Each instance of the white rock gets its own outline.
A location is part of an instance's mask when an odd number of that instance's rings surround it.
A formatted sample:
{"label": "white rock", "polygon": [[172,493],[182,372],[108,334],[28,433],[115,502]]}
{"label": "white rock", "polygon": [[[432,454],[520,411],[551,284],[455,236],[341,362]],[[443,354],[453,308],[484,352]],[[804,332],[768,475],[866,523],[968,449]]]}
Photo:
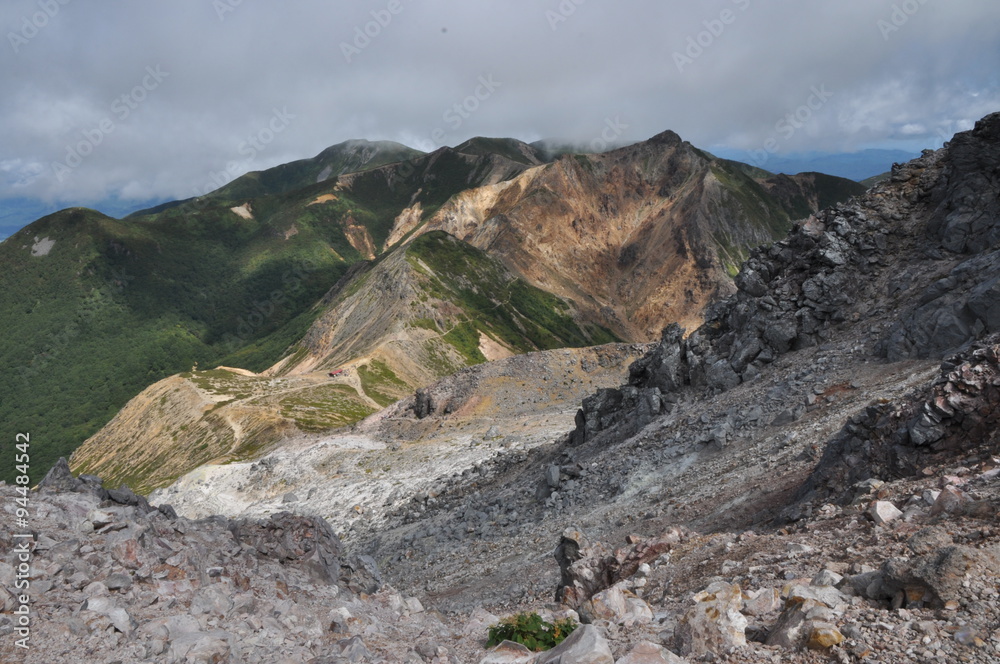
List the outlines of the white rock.
{"label": "white rock", "polygon": [[783,604],[778,590],[774,588],[763,588],[756,591],[752,591],[748,593],[748,597],[745,601],[743,612],[751,616],[762,616],[776,612],[781,609]]}
{"label": "white rock", "polygon": [[225,618],[233,607],[233,600],[229,593],[221,587],[221,584],[213,584],[198,591],[195,595],[191,603],[190,613],[195,616],[203,614],[213,615]]}
{"label": "white rock", "polygon": [[113,607],[104,614],[112,621],[115,628],[126,636],[130,636],[134,627],[133,621],[125,609],[118,607]]}
{"label": "white rock", "polygon": [[650,624],[653,620],[653,613],[651,608],[643,599],[629,595],[626,600],[627,611],[621,623],[623,626],[628,627],[639,624]]}
{"label": "white rock", "polygon": [[836,588],[831,586],[806,585],[802,584],[792,584],[784,588],[782,593],[786,600],[786,606],[797,604],[809,600],[818,602],[832,609],[836,609],[849,604],[850,600],[846,595]]}
{"label": "white rock", "polygon": [[614,664],[614,659],[607,641],[596,627],[592,625],[583,625],[578,628],[560,644],[551,650],[540,653],[534,664]]}
{"label": "white rock", "polygon": [[109,595],[109,590],[105,584],[101,582],[92,582],[83,589],[84,594],[89,597],[94,597],[102,595]]}
{"label": "white rock", "polygon": [[239,661],[232,656],[232,644],[235,639],[233,635],[221,630],[216,630],[209,632],[197,632],[184,634],[172,640],[169,651],[169,661],[188,662],[220,662]]}
{"label": "white rock", "polygon": [[643,641],[638,644],[623,658],[618,660],[616,664],[687,664],[687,660],[678,656],[665,648],[661,646],[648,641]]}
{"label": "white rock", "polygon": [[746,645],[745,631],[748,621],[742,613],[743,595],[739,585],[717,582],[694,596],[695,605],[688,610],[678,623],[675,635],[682,655],[700,655],[707,652],[720,653],[732,648]]}
{"label": "white rock", "polygon": [[894,504],[888,501],[877,501],[872,504],[867,513],[869,514],[876,524],[882,525],[897,519],[904,514],[896,508]]}
{"label": "white rock", "polygon": [[480,660],[480,664],[529,664],[533,662],[536,656],[531,650],[520,644],[509,641],[503,641],[498,645],[487,653],[486,657]]}
{"label": "white rock", "polygon": [[817,586],[836,586],[843,580],[843,576],[830,570],[824,569],[817,574],[811,581],[812,585]]}
{"label": "white rock", "polygon": [[618,624],[628,626],[639,624],[647,624],[653,620],[653,613],[647,603],[624,588],[624,584],[618,584],[596,594],[580,610],[593,621],[604,620]]}
{"label": "white rock", "polygon": [[113,522],[115,519],[115,514],[107,510],[95,509],[88,512],[87,520],[92,524],[95,529],[98,529]]}
{"label": "white rock", "polygon": [[469,620],[462,629],[462,633],[467,636],[480,636],[486,633],[489,628],[500,622],[500,618],[488,612],[480,607],[477,607],[472,613]]}

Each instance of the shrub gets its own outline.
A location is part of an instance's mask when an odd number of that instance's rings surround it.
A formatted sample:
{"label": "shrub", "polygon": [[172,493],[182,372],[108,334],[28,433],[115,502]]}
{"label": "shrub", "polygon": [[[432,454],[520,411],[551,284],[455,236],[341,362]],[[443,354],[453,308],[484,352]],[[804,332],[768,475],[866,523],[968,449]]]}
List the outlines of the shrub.
{"label": "shrub", "polygon": [[519,643],[534,651],[541,651],[551,649],[560,643],[579,626],[572,619],[568,618],[557,621],[553,624],[543,620],[537,613],[533,613],[520,613],[506,618],[489,629],[489,639],[486,647],[492,647],[506,640]]}

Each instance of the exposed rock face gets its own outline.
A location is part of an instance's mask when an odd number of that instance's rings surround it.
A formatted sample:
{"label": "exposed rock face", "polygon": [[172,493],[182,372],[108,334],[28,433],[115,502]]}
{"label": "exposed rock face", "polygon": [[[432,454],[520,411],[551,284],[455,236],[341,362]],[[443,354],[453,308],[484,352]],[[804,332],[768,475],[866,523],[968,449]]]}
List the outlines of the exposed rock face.
{"label": "exposed rock face", "polygon": [[[658,347],[631,368],[628,387],[584,403],[573,439],[579,443],[624,421],[623,436],[648,423],[651,411],[669,410],[670,395],[685,387],[710,392],[725,391],[757,376],[768,365],[788,352],[827,343],[843,330],[868,318],[891,320],[888,330],[871,329],[868,343],[874,353],[893,361],[909,358],[939,357],[994,330],[1000,318],[996,296],[1000,282],[1000,258],[995,249],[1000,230],[996,192],[1000,184],[1000,113],[981,120],[973,131],[958,135],[948,147],[896,168],[891,179],[859,198],[820,212],[794,227],[786,239],[754,251],[736,278],[737,294],[706,312],[705,323],[686,338],[677,326],[665,328]],[[649,405],[656,395],[653,389],[659,390],[661,406]]]}
{"label": "exposed rock face", "polygon": [[556,601],[577,609],[599,592],[609,588],[618,582],[633,576],[642,564],[651,562],[682,540],[681,532],[674,530],[652,540],[635,539],[628,548],[624,547],[611,552],[602,542],[590,544],[583,533],[576,529],[570,528],[563,533],[555,554],[561,573],[561,580],[556,593]]}
{"label": "exposed rock face", "polygon": [[532,283],[578,303],[591,317],[629,341],[650,341],[668,320],[681,321],[690,328],[700,323],[706,305],[733,291],[729,271],[736,268],[751,248],[781,237],[792,222],[820,209],[821,191],[837,191],[833,196],[838,201],[863,190],[854,183],[838,180],[839,189],[806,176],[787,179],[796,201],[748,175],[743,165],[713,158],[682,140],[675,132],[664,132],[648,141],[598,155],[568,155],[496,185],[470,190],[453,198],[428,222],[427,229],[442,229],[501,258],[512,270]]}
{"label": "exposed rock face", "polygon": [[904,403],[873,404],[853,418],[827,446],[822,459],[801,493],[809,498],[830,497],[849,501],[852,485],[870,478],[900,477],[916,473],[923,465],[928,455],[945,452],[969,452],[977,450],[996,453],[1000,447],[993,433],[1000,423],[1000,337],[993,335],[965,352],[947,359],[942,365],[940,375],[930,387],[913,395]]}
{"label": "exposed rock face", "polygon": [[896,557],[885,561],[879,571],[853,577],[846,580],[858,593],[868,599],[891,602],[893,606],[943,608],[950,602],[970,601],[969,594],[970,580],[989,576],[1000,564],[1000,547],[996,546],[980,549],[950,543],[925,552],[926,538],[919,532],[909,541],[911,552],[918,554],[911,557]]}
{"label": "exposed rock face", "polygon": [[340,541],[327,523],[319,518],[298,516],[286,512],[273,515],[270,519],[255,521],[234,521],[229,526],[234,538],[254,548],[260,555],[285,564],[293,564],[306,570],[316,582],[333,583],[343,583],[356,592],[375,593],[381,583],[381,576],[373,561],[356,560],[352,563],[345,559],[341,548]]}

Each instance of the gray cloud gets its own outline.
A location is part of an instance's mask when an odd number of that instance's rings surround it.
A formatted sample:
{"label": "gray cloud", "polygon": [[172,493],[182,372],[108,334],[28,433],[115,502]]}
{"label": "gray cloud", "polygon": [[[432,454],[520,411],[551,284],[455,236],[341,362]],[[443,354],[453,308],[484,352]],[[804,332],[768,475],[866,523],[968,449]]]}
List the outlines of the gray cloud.
{"label": "gray cloud", "polygon": [[0,197],[29,196],[85,204],[113,194],[127,198],[186,197],[209,188],[217,179],[311,155],[348,138],[392,139],[426,150],[473,136],[556,137],[591,142],[613,132],[617,140],[641,140],[669,128],[705,148],[848,151],[865,147],[930,148],[999,106],[1000,4],[969,0],[820,1],[716,0],[711,2],[563,0],[375,0],[359,3],[302,0],[282,4],[251,0],[192,0],[154,1],[8,0],[0,8],[5,37],[0,47],[0,127]]}

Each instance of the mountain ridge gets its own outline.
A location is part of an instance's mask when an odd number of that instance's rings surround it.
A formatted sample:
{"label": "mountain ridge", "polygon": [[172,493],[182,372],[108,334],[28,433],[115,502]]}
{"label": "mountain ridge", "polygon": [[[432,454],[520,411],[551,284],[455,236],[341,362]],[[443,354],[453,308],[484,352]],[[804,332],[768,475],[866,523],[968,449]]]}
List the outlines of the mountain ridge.
{"label": "mountain ridge", "polygon": [[[217,363],[261,372],[289,353],[323,310],[320,300],[359,263],[377,259],[422,234],[449,226],[429,220],[460,213],[463,205],[495,226],[520,210],[549,217],[549,228],[558,238],[557,219],[529,200],[512,197],[512,182],[521,178],[520,186],[541,175],[570,187],[557,193],[536,190],[554,206],[567,206],[567,198],[578,197],[591,227],[599,229],[603,202],[578,186],[581,179],[606,188],[607,201],[639,211],[638,196],[653,195],[661,206],[669,203],[642,179],[636,154],[663,155],[680,139],[665,133],[654,142],[597,157],[563,157],[558,164],[539,164],[533,148],[515,140],[472,139],[460,151],[448,147],[399,162],[399,145],[350,142],[322,151],[319,157],[249,176],[198,200],[181,201],[117,221],[77,209],[40,220],[0,246],[5,263],[15,267],[5,277],[8,293],[32,296],[58,275],[64,280],[42,308],[22,307],[10,300],[5,349],[0,348],[0,364],[5,372],[31,371],[34,389],[0,392],[0,410],[28,414],[23,421],[52,444],[38,449],[39,469],[70,452],[145,387],[171,374]],[[583,282],[578,271],[546,271],[509,231],[480,246],[500,258],[512,273],[544,291],[562,285],[558,296],[571,299],[580,324],[608,328],[619,338],[649,338],[626,323],[632,312],[607,305],[613,294],[595,271]],[[702,242],[688,254],[690,278],[703,296],[687,308],[693,317],[718,288],[730,289],[728,273],[747,247],[772,236],[752,233]],[[724,197],[731,217],[772,198],[760,185],[737,173],[737,188],[753,195]],[[602,164],[617,159],[633,162],[614,176],[642,186],[618,199],[611,195],[618,184],[593,178],[588,171],[609,172]],[[599,263],[614,272],[630,261],[621,236],[603,248]],[[633,302],[657,279],[641,272],[660,260],[650,255],[646,264],[625,271],[637,280],[617,287],[633,289]],[[511,191],[489,205],[497,210],[474,210],[480,193],[462,200],[463,193],[485,187]],[[96,241],[78,242],[65,224],[78,217],[97,232]],[[334,176],[315,182],[326,167],[362,163],[368,170]],[[114,362],[103,349],[113,340],[122,348],[137,348],[127,362]],[[789,215],[777,202],[763,205],[779,226]],[[715,266],[715,278],[698,280],[699,263]],[[100,320],[89,316],[95,303],[104,307]],[[523,237],[531,237],[533,226],[525,224]],[[661,315],[649,306],[651,321]],[[589,291],[608,293],[592,299]],[[723,260],[713,255],[725,248]]]}

